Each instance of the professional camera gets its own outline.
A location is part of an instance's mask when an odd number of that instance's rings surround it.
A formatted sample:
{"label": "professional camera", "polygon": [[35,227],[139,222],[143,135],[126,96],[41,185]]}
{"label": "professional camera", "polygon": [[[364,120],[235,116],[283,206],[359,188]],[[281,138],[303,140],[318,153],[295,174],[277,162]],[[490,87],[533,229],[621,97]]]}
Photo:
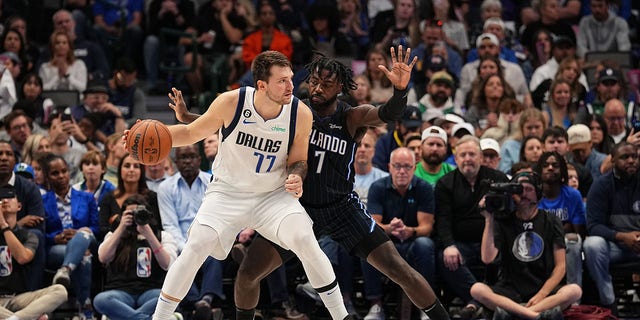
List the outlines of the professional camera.
{"label": "professional camera", "polygon": [[134,220],[134,221],[137,225],[141,226],[149,224],[150,220],[152,217],[152,213],[143,205],[138,205],[134,210],[133,208],[132,213]]}
{"label": "professional camera", "polygon": [[515,204],[512,198],[512,194],[522,194],[523,190],[522,184],[514,183],[490,183],[489,190],[485,196],[485,206],[487,211],[492,213],[496,219],[507,219],[515,209]]}

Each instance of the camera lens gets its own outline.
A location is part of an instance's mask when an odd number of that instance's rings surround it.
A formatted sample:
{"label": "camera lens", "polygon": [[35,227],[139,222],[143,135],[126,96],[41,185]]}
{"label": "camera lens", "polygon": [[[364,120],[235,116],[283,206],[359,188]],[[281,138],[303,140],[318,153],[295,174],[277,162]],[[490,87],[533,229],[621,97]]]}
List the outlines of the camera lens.
{"label": "camera lens", "polygon": [[138,225],[147,225],[149,222],[151,218],[151,213],[147,210],[145,206],[142,205],[138,205],[133,211],[134,222]]}

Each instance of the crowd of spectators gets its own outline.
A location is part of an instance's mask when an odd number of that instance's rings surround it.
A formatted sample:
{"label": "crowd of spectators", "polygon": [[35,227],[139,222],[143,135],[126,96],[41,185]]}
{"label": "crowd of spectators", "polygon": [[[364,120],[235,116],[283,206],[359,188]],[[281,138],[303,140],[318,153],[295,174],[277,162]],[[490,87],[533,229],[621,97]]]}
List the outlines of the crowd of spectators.
{"label": "crowd of spectators", "polygon": [[[638,35],[640,2],[627,0],[534,0],[530,1],[400,0],[124,0],[66,1],[41,22],[18,1],[0,1],[0,186],[11,185],[2,213],[0,243],[11,251],[15,277],[25,285],[0,286],[1,295],[42,292],[50,298],[43,304],[9,304],[0,314],[19,319],[50,314],[61,302],[62,287],[68,290],[80,318],[91,318],[94,311],[108,313],[110,303],[126,304],[112,319],[149,317],[166,270],[180,252],[211,174],[199,168],[210,168],[217,151],[218,135],[207,138],[202,145],[176,148],[174,158],[146,167],[127,156],[119,137],[136,119],[146,118],[146,95],[166,94],[171,85],[183,90],[191,107],[205,107],[220,92],[254,83],[249,68],[255,56],[265,50],[279,50],[293,62],[296,95],[307,96],[304,65],[321,55],[337,59],[353,69],[357,89],[340,97],[354,105],[385,103],[394,90],[377,65],[390,65],[389,46],[404,45],[417,59],[408,93],[408,104],[401,121],[368,130],[354,159],[357,192],[379,225],[393,239],[399,252],[440,292],[452,292],[465,303],[458,314],[465,320],[480,316],[485,299],[475,300],[471,289],[476,282],[499,279],[499,260],[485,265],[480,251],[485,220],[478,205],[489,186],[482,181],[504,182],[521,171],[536,171],[541,183],[539,208],[557,216],[563,225],[567,266],[565,282],[583,286],[583,272],[588,272],[597,286],[599,303],[617,312],[609,264],[640,259],[640,187],[638,181],[640,138],[640,84]],[[205,319],[219,316],[221,306],[229,301],[222,288],[223,262],[209,258],[182,307]],[[303,317],[290,299],[283,267],[269,281],[273,314],[290,319]],[[361,267],[370,309],[364,320],[385,319],[379,274],[364,262]],[[329,240],[320,240],[335,267],[352,275],[354,263]],[[79,99],[76,105],[57,104],[45,94],[52,91],[75,91]],[[348,311],[354,314],[352,276],[339,277]],[[252,229],[240,234],[235,255],[251,243]],[[628,59],[591,59],[591,53],[625,55]],[[6,271],[5,251],[0,252],[0,278]],[[313,297],[313,290],[301,283],[296,291]],[[141,211],[149,215],[145,224],[135,214]]]}

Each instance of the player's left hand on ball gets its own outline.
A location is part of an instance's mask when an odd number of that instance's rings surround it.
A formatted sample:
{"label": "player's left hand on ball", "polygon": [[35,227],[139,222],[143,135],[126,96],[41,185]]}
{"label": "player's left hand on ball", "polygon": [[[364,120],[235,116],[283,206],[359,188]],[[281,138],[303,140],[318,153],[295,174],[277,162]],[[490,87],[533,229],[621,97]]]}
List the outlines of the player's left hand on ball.
{"label": "player's left hand on ball", "polygon": [[293,195],[294,197],[299,198],[302,196],[302,183],[303,183],[302,179],[299,175],[295,174],[289,174],[285,182],[285,190]]}
{"label": "player's left hand on ball", "polygon": [[121,138],[121,142],[125,149],[126,151],[127,149],[127,139],[130,131],[129,129],[125,129]]}

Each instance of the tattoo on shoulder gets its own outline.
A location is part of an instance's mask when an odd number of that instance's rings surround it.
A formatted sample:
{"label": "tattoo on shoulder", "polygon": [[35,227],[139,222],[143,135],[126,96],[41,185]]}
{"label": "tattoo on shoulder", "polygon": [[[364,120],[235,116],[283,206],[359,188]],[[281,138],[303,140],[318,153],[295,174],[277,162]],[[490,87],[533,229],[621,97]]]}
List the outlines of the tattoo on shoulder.
{"label": "tattoo on shoulder", "polygon": [[301,176],[304,181],[308,168],[308,166],[306,161],[297,161],[289,166],[288,169],[288,174],[297,174]]}

